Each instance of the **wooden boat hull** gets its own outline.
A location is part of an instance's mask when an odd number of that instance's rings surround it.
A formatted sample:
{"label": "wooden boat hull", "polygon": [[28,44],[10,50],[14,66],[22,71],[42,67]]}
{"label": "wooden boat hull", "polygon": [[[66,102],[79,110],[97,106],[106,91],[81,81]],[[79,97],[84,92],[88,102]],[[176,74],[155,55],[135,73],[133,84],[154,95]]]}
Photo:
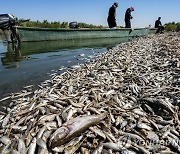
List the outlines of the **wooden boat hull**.
{"label": "wooden boat hull", "polygon": [[126,37],[130,37],[143,36],[151,33],[155,33],[156,29],[142,28],[132,29],[134,30],[122,28],[123,29],[62,29],[42,28],[32,28],[18,27],[18,30],[20,38],[22,42],[35,41],[43,41],[60,40],[79,39],[88,39],[107,38],[113,38]]}

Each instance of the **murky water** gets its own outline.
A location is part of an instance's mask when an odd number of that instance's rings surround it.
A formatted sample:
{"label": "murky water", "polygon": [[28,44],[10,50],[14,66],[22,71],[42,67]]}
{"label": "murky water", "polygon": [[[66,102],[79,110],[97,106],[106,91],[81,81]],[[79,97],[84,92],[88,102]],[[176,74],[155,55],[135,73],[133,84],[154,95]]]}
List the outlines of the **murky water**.
{"label": "murky water", "polygon": [[62,73],[66,69],[62,70],[61,68],[68,68],[72,66],[77,64],[86,62],[91,56],[106,52],[108,48],[114,46],[119,43],[131,40],[132,38],[105,39],[77,40],[60,41],[40,42],[24,42],[19,46],[15,46],[11,44],[4,43],[2,38],[0,36],[0,98],[2,98],[13,92],[17,92],[21,90],[25,86],[33,84],[33,85],[37,85],[41,82],[47,79],[51,78],[50,74],[57,73]]}

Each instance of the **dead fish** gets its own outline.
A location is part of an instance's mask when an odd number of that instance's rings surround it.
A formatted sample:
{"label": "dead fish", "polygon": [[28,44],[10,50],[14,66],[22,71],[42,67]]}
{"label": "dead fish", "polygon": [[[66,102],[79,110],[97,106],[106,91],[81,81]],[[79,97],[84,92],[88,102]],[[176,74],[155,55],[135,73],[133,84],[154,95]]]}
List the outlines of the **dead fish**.
{"label": "dead fish", "polygon": [[141,122],[138,122],[137,125],[138,128],[143,129],[150,130],[148,131],[152,130],[152,128],[146,124]]}
{"label": "dead fish", "polygon": [[1,142],[6,145],[10,144],[11,142],[11,141],[8,136],[3,136],[0,138],[0,142]]}
{"label": "dead fish", "polygon": [[117,122],[116,121],[114,118],[113,114],[112,114],[110,109],[109,108],[109,113],[112,124],[113,123]]}
{"label": "dead fish", "polygon": [[153,121],[154,120],[149,119],[150,124],[151,123],[153,129],[154,127],[154,129],[159,131],[158,125]]}
{"label": "dead fish", "polygon": [[68,113],[67,116],[67,121],[70,120],[77,111],[77,109],[73,108],[71,108]]}
{"label": "dead fish", "polygon": [[166,120],[161,120],[157,123],[160,123],[162,125],[169,125],[169,124],[173,125],[174,124],[173,119],[168,121]]}
{"label": "dead fish", "polygon": [[174,129],[176,128],[171,128],[170,132],[171,130],[171,134],[172,133],[177,136],[179,136],[179,132]]}
{"label": "dead fish", "polygon": [[139,148],[138,149],[139,153],[150,154],[152,153],[150,152],[145,148],[142,146],[140,146],[132,142],[131,145],[133,147]]}
{"label": "dead fish", "polygon": [[169,132],[168,136],[169,136],[173,139],[177,141],[178,139],[179,141],[179,137],[175,135],[170,132]]}
{"label": "dead fish", "polygon": [[90,154],[90,150],[86,148],[82,147],[81,148],[81,153],[84,154]]}
{"label": "dead fish", "polygon": [[47,122],[42,124],[46,126],[48,130],[56,130],[58,127],[56,122],[54,121],[50,121],[52,122]]}
{"label": "dead fish", "polygon": [[163,133],[161,138],[163,139],[167,137],[169,135],[170,131],[169,129]]}
{"label": "dead fish", "polygon": [[82,140],[83,136],[81,136],[76,138],[75,138],[68,143],[65,148],[64,151],[65,154],[74,154],[79,148],[85,139]]}
{"label": "dead fish", "polygon": [[56,115],[56,120],[59,128],[60,127],[62,126],[62,119],[58,116],[60,115]]}
{"label": "dead fish", "polygon": [[77,69],[81,67],[80,65],[73,65],[75,66],[71,66],[70,68],[75,69]]}
{"label": "dead fish", "polygon": [[2,124],[2,128],[6,126],[8,124],[10,116],[10,114],[8,114],[4,119]]}
{"label": "dead fish", "polygon": [[121,151],[121,149],[119,145],[119,143],[108,142],[106,143],[102,143],[104,147],[109,148],[116,151]]}
{"label": "dead fish", "polygon": [[11,154],[22,154],[18,152],[19,151],[13,150]]}
{"label": "dead fish", "polygon": [[[72,111],[71,108],[72,110],[72,105],[69,105],[69,106],[62,110],[62,117],[64,121],[67,121],[68,111],[70,114],[70,109]],[[71,113],[72,113],[73,112],[71,112]]]}
{"label": "dead fish", "polygon": [[172,137],[167,137],[169,142],[170,142],[171,146],[175,149],[180,153],[180,147],[178,142],[180,141],[177,141],[171,138]]}
{"label": "dead fish", "polygon": [[132,112],[138,115],[142,116],[146,116],[146,113],[139,108],[136,108],[132,110]]}
{"label": "dead fish", "polygon": [[4,115],[0,115],[0,123],[1,121],[4,117]]}
{"label": "dead fish", "polygon": [[29,109],[30,112],[34,107],[36,103],[34,103],[36,102],[32,103]]}
{"label": "dead fish", "polygon": [[24,117],[20,119],[15,125],[15,126],[19,126],[21,124],[25,121],[26,117]]}
{"label": "dead fish", "polygon": [[125,136],[126,137],[132,141],[134,142],[135,141],[145,141],[138,135],[130,133],[126,133]]}
{"label": "dead fish", "polygon": [[175,152],[171,151],[168,149],[169,150],[164,150],[160,151],[160,154],[175,154]]}
{"label": "dead fish", "polygon": [[50,154],[47,149],[45,149],[41,147],[39,147],[38,150],[38,154]]}
{"label": "dead fish", "polygon": [[12,98],[9,96],[7,97],[6,97],[0,100],[0,102],[2,102],[6,100]]}
{"label": "dead fish", "polygon": [[105,134],[107,138],[110,142],[117,142],[117,140],[114,135],[110,132],[106,132],[104,131]]}
{"label": "dead fish", "polygon": [[155,141],[158,141],[159,140],[159,136],[153,131],[148,131],[147,135],[147,139]]}
{"label": "dead fish", "polygon": [[139,100],[144,101],[145,101],[150,104],[153,105],[157,105],[165,109],[171,113],[172,115],[174,112],[174,111],[171,106],[162,99],[158,99],[148,98],[143,98]]}
{"label": "dead fish", "polygon": [[[72,101],[74,100],[68,99],[68,102],[74,107],[79,108],[81,108],[85,105],[82,103],[76,103]],[[74,98],[77,94],[73,96]]]}
{"label": "dead fish", "polygon": [[37,139],[41,138],[43,134],[46,129],[46,126],[43,126],[39,131],[37,135]]}
{"label": "dead fish", "polygon": [[56,147],[51,150],[57,153],[60,152],[58,153],[62,153],[64,150],[65,146],[64,145],[57,147]]}
{"label": "dead fish", "polygon": [[52,114],[43,116],[39,119],[39,123],[44,123],[46,121],[53,121],[55,119],[56,115],[57,114]]}
{"label": "dead fish", "polygon": [[37,139],[37,145],[42,148],[45,149],[47,149],[46,143],[41,139],[39,139],[41,138]]}
{"label": "dead fish", "polygon": [[52,130],[47,130],[43,133],[42,138],[42,139],[44,142],[48,142],[47,141],[50,136],[52,132]]}
{"label": "dead fish", "polygon": [[18,148],[18,152],[22,154],[25,154],[26,152],[25,141],[24,143],[23,139],[19,139]]}
{"label": "dead fish", "polygon": [[27,126],[22,126],[24,127],[20,126],[13,126],[12,129],[16,132],[24,132],[27,128]]}
{"label": "dead fish", "polygon": [[3,154],[7,154],[11,153],[11,148],[10,144],[9,144],[5,146],[1,146],[0,149],[0,153]]}
{"label": "dead fish", "polygon": [[29,149],[28,154],[34,154],[35,152],[36,146],[36,142],[37,142],[36,138],[33,138],[32,143],[30,145]]}
{"label": "dead fish", "polygon": [[90,127],[89,129],[93,132],[101,137],[105,140],[106,139],[106,135],[99,129],[96,127]]}
{"label": "dead fish", "polygon": [[103,144],[101,144],[91,153],[94,154],[101,154],[103,149]]}
{"label": "dead fish", "polygon": [[50,136],[49,145],[54,148],[54,147],[59,146],[63,144],[68,141],[69,141],[73,138],[77,136],[86,130],[91,126],[95,125],[101,121],[106,117],[106,114],[102,114],[100,115],[96,115],[86,116],[74,118],[68,121],[62,125],[62,127],[57,130]]}

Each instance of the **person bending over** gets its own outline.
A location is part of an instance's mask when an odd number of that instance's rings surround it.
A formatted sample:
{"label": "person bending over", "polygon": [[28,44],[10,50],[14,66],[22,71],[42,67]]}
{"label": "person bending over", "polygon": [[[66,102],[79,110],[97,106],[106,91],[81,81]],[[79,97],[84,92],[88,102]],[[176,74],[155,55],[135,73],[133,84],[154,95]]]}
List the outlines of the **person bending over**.
{"label": "person bending over", "polygon": [[134,9],[135,8],[131,7],[127,9],[125,15],[125,28],[131,28],[131,19],[133,18],[131,14],[132,11],[134,11]]}
{"label": "person bending over", "polygon": [[116,8],[118,7],[118,3],[117,2],[113,2],[115,3],[109,8],[108,16],[107,20],[109,28],[113,28],[117,26],[116,21]]}

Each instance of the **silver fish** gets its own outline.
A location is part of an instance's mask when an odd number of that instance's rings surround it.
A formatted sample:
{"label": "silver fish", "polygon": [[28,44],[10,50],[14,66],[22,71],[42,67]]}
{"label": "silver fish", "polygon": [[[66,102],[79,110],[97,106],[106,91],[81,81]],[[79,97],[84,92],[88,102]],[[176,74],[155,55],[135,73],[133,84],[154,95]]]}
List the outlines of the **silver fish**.
{"label": "silver fish", "polygon": [[36,138],[33,138],[32,143],[30,145],[29,149],[28,154],[34,154],[35,152],[36,146],[36,142],[37,142]]}
{"label": "silver fish", "polygon": [[19,139],[18,148],[18,152],[22,154],[25,154],[26,153],[26,149],[25,144],[23,140],[24,139]]}
{"label": "silver fish", "polygon": [[11,142],[10,138],[8,136],[4,136],[0,138],[0,142],[1,142],[6,145],[10,144]]}
{"label": "silver fish", "polygon": [[94,154],[101,154],[103,149],[103,144],[101,144],[91,153]]}
{"label": "silver fish", "polygon": [[43,126],[39,131],[37,135],[37,139],[41,138],[43,134],[46,129],[46,126]]}
{"label": "silver fish", "polygon": [[8,114],[4,119],[2,124],[2,128],[6,126],[8,124],[10,116],[10,114]]}
{"label": "silver fish", "polygon": [[13,150],[11,154],[21,154],[21,153],[15,150]]}
{"label": "silver fish", "polygon": [[95,125],[101,121],[106,117],[106,114],[100,114],[102,115],[97,115],[85,116],[74,118],[68,121],[62,125],[62,127],[55,131],[51,136],[49,141],[49,145],[54,148],[54,147],[59,146],[63,144],[68,141],[69,141],[73,138],[77,136],[86,130],[91,126]]}
{"label": "silver fish", "polygon": [[121,151],[121,149],[118,143],[108,142],[106,143],[102,143],[104,147],[109,148],[116,151]]}
{"label": "silver fish", "polygon": [[45,149],[47,149],[46,143],[41,139],[39,139],[41,138],[37,139],[37,145],[42,148]]}
{"label": "silver fish", "polygon": [[145,101],[150,104],[155,105],[155,104],[162,107],[168,111],[169,111],[169,113],[173,114],[174,112],[174,111],[170,105],[165,101],[163,99],[159,99],[147,98],[143,98],[140,100]]}

